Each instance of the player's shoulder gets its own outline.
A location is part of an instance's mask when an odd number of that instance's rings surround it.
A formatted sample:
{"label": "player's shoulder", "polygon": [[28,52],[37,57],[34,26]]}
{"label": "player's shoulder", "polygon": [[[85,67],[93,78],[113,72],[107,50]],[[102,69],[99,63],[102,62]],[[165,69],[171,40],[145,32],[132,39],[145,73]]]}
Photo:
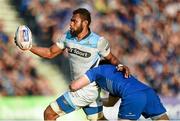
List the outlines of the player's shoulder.
{"label": "player's shoulder", "polygon": [[105,73],[107,70],[107,72],[116,70],[116,66],[111,64],[102,64],[104,65],[100,65],[94,68],[94,70],[96,70],[102,73]]}
{"label": "player's shoulder", "polygon": [[95,39],[98,40],[101,38],[103,37],[98,34],[92,31],[91,32],[90,37]]}
{"label": "player's shoulder", "polygon": [[96,37],[99,38],[100,36],[100,35],[92,31],[91,30],[91,35],[92,37]]}
{"label": "player's shoulder", "polygon": [[90,36],[89,37],[90,40],[97,44],[99,42],[104,40],[106,39],[102,36],[94,32],[91,32]]}
{"label": "player's shoulder", "polygon": [[99,65],[98,67],[102,68],[105,69],[103,68],[110,69],[116,69],[116,66],[111,64],[102,64],[104,65]]}

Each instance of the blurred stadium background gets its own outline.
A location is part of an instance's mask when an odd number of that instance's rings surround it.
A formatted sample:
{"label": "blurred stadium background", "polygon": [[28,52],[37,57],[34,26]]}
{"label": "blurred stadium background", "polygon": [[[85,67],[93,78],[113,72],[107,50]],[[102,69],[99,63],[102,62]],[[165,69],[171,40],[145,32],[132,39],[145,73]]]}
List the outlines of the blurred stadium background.
{"label": "blurred stadium background", "polygon": [[[14,33],[19,25],[25,24],[32,30],[34,43],[44,47],[49,46],[58,39],[59,35],[68,28],[69,24],[68,23],[71,16],[71,12],[78,7],[86,7],[92,14],[92,30],[106,37],[109,41],[111,45],[113,54],[117,56],[122,63],[128,65],[134,75],[148,85],[154,88],[161,98],[166,108],[171,119],[180,119],[180,0],[0,0],[0,84],[0,120],[15,120],[19,119],[38,120],[43,120],[43,112],[47,105],[59,95],[68,89],[68,84],[70,80],[68,72],[69,72],[67,57],[67,55],[59,56],[51,60],[42,59],[28,52],[23,52],[17,48],[13,42]],[[81,110],[67,115],[57,120],[85,120],[85,116]],[[116,119],[117,108],[105,108],[104,113],[108,119]],[[118,103],[115,107],[116,107],[120,104]]]}

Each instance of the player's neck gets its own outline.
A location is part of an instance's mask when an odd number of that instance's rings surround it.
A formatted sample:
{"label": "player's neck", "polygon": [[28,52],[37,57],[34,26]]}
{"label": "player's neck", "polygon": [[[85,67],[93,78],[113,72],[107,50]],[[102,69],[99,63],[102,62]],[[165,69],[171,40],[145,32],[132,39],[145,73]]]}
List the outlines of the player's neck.
{"label": "player's neck", "polygon": [[78,34],[77,39],[80,41],[85,38],[90,34],[90,29],[89,28],[87,29],[83,29],[83,31],[82,32]]}

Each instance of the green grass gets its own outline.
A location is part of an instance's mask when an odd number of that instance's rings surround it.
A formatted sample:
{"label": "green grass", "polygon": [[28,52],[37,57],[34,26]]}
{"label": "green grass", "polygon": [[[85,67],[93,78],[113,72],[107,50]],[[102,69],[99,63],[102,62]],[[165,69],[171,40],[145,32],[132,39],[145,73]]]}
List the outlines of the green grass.
{"label": "green grass", "polygon": [[[10,119],[15,120],[21,120],[25,119],[28,120],[43,120],[43,113],[44,109],[48,106],[50,102],[56,99],[56,97],[51,97],[37,96],[33,96],[31,97],[1,97],[0,100],[0,120],[6,120]],[[74,120],[72,121],[80,120],[84,120],[86,119],[84,113],[81,111],[83,110],[79,110],[74,112],[61,117],[62,118],[58,118],[58,121],[63,121]]]}

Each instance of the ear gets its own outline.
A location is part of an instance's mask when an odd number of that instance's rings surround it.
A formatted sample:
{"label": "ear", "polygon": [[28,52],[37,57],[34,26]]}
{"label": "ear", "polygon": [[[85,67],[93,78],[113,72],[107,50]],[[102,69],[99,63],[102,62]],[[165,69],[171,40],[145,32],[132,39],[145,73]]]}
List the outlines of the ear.
{"label": "ear", "polygon": [[83,21],[83,26],[88,26],[88,21],[86,20]]}

